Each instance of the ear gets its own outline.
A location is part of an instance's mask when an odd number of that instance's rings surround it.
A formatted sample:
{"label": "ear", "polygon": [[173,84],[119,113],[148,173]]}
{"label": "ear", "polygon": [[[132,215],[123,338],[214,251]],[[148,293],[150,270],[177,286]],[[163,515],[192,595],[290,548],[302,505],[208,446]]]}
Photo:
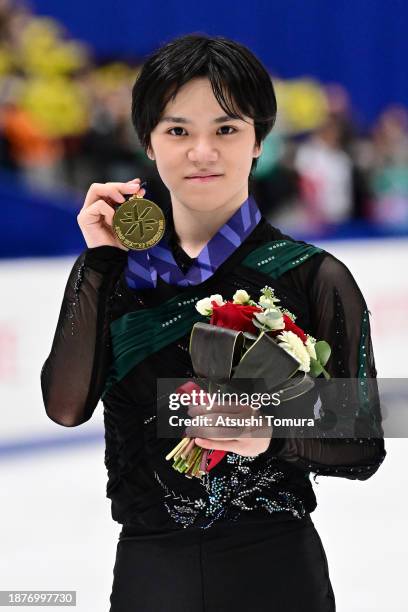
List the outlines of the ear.
{"label": "ear", "polygon": [[150,160],[154,161],[155,159],[153,151],[151,147],[152,146],[148,146],[146,152],[146,154]]}
{"label": "ear", "polygon": [[263,143],[262,141],[258,147],[255,143],[254,148],[254,152],[253,157],[257,157],[256,158],[260,156],[262,152],[263,148]]}

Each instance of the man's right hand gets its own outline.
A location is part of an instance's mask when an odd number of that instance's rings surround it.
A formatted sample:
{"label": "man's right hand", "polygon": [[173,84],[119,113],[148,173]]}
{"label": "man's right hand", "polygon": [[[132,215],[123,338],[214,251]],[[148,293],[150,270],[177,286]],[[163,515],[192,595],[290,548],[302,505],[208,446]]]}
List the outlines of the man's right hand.
{"label": "man's right hand", "polygon": [[107,245],[117,247],[128,252],[129,249],[120,243],[115,234],[112,228],[112,222],[115,211],[114,203],[123,204],[126,200],[125,195],[137,195],[144,196],[145,192],[144,188],[140,189],[140,179],[136,178],[126,183],[117,182],[97,183],[93,183],[88,190],[83,206],[77,217],[77,220],[88,248]]}

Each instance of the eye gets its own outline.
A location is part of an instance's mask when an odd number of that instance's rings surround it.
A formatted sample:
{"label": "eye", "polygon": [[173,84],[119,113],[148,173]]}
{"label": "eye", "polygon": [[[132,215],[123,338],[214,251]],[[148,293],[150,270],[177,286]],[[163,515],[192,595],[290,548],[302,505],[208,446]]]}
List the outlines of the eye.
{"label": "eye", "polygon": [[[172,129],[168,130],[167,134],[168,132],[169,134],[174,130],[182,130],[185,128],[177,127],[173,127],[175,128],[170,128]],[[173,135],[177,135],[177,136],[181,134],[175,134]]]}
{"label": "eye", "polygon": [[[223,129],[227,129],[232,130],[232,132],[221,134],[224,135],[230,135],[238,131],[232,126],[224,125],[219,128],[220,130]],[[174,131],[172,130],[184,130],[184,128],[178,126],[170,129],[166,132],[168,133],[175,136],[181,136],[184,135],[179,133],[177,134],[172,134],[170,133]]]}
{"label": "eye", "polygon": [[231,126],[226,125],[224,126],[223,126],[219,129],[224,129],[224,128],[233,130],[233,132],[230,132],[229,134],[225,134],[223,135],[228,135],[233,133],[237,131],[236,128],[235,128]]}

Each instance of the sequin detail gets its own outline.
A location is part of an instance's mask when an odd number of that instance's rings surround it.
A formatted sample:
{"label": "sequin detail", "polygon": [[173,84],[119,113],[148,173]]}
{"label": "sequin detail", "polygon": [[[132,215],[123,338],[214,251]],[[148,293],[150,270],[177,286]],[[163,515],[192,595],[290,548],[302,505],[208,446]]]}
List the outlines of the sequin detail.
{"label": "sequin detail", "polygon": [[153,416],[148,417],[145,419],[144,419],[143,423],[146,424],[147,424],[153,421],[156,417],[156,415],[151,415]]}
{"label": "sequin detail", "polygon": [[295,268],[314,255],[318,253],[324,252],[321,248],[308,244],[293,240],[276,240],[265,244],[249,253],[243,261],[244,266],[262,271],[274,279],[278,278],[287,271]]}
{"label": "sequin detail", "polygon": [[74,325],[75,313],[75,309],[79,303],[80,299],[80,293],[82,284],[84,279],[85,271],[85,264],[82,259],[82,263],[77,267],[76,274],[77,274],[73,285],[73,289],[75,294],[75,299],[69,302],[67,306],[67,318],[71,320],[71,335],[74,335],[75,330]]}
{"label": "sequin detail", "polygon": [[361,329],[361,336],[359,348],[359,363],[358,378],[361,379],[359,391],[360,391],[361,409],[367,414],[369,411],[368,386],[367,375],[367,364],[366,345],[369,322],[369,312],[365,307],[363,314]]}
{"label": "sequin detail", "polygon": [[[203,497],[196,499],[181,495],[169,489],[161,480],[155,471],[155,477],[165,492],[165,507],[173,519],[185,528],[194,525],[206,530],[221,519],[235,522],[243,512],[261,508],[270,513],[281,511],[289,511],[297,518],[301,518],[307,513],[302,500],[288,491],[280,490],[274,486],[286,479],[285,474],[276,467],[276,457],[270,456],[259,466],[259,457],[247,457],[234,453],[227,453],[226,462],[232,467],[226,475],[215,475],[209,471],[200,481],[204,489]],[[256,467],[251,465],[256,460]]]}
{"label": "sequin detail", "polygon": [[84,278],[85,264],[83,260],[77,271],[77,276],[75,280],[74,289],[75,293],[78,294],[80,290]]}

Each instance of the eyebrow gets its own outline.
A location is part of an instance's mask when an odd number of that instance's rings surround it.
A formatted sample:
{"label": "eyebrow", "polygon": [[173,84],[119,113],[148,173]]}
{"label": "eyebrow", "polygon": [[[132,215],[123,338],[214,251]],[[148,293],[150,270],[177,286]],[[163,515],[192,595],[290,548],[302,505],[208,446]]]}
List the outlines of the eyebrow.
{"label": "eyebrow", "polygon": [[[160,119],[159,123],[165,122],[176,123],[180,123],[187,124],[192,122],[186,118],[181,117],[169,116],[165,116]],[[240,119],[240,117],[235,117],[227,115],[223,115],[213,120],[214,123],[221,123],[225,121],[234,120]]]}

